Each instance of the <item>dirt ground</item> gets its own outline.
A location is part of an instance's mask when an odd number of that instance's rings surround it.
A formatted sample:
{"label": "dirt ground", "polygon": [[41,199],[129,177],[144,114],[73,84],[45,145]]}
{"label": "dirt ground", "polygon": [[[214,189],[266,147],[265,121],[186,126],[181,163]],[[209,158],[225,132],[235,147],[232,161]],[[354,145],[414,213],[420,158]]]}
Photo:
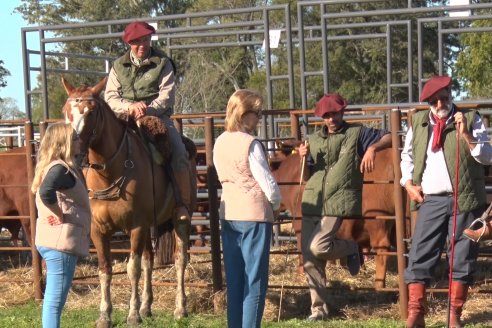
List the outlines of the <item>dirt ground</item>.
{"label": "dirt ground", "polygon": [[[352,278],[345,267],[338,265],[327,265],[328,288],[331,296],[331,312],[333,317],[359,320],[381,318],[399,319],[398,293],[394,292],[375,292],[372,287],[375,269],[374,259],[367,259],[358,276]],[[285,286],[287,288],[272,288],[268,289],[265,317],[266,321],[278,321],[280,308],[280,320],[295,318],[306,318],[309,314],[310,301],[304,276],[296,274],[297,256],[272,255],[270,265],[270,285]],[[0,252],[0,308],[21,304],[33,298],[32,272],[29,257],[16,252]],[[480,323],[492,326],[492,262],[490,258],[480,258],[475,282],[462,316],[466,323]],[[121,254],[114,256],[114,273],[112,293],[113,308],[127,309],[130,292],[129,287],[117,283],[129,281],[126,275],[126,256]],[[187,287],[188,311],[192,313],[214,313],[214,296],[211,288]],[[99,305],[99,285],[90,285],[76,284],[71,291],[66,306],[70,308],[79,308]],[[186,281],[190,283],[212,283],[210,255],[191,255],[186,274]],[[426,318],[429,324],[445,321],[447,301],[447,294],[432,293],[428,294],[429,312]],[[172,312],[174,305],[174,288],[166,286],[154,286],[154,308]],[[80,261],[77,267],[76,280],[84,278],[97,281],[96,256],[92,254],[90,258]],[[154,273],[154,282],[175,282],[175,271],[173,266],[157,267]],[[398,280],[396,258],[390,258],[389,263],[389,270],[386,283],[387,287],[398,288]],[[444,263],[436,269],[436,280],[433,286],[447,288],[447,269]],[[225,308],[223,303],[217,304],[219,313]],[[286,286],[300,286],[304,289],[291,289]],[[6,282],[8,279],[16,281],[14,283]],[[484,249],[489,252],[489,246]]]}

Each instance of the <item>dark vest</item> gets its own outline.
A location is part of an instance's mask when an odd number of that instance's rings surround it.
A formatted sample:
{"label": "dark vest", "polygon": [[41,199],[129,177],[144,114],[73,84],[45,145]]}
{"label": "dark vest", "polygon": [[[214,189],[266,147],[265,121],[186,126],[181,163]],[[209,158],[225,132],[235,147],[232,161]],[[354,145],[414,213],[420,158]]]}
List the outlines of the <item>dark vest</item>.
{"label": "dark vest", "polygon": [[314,162],[313,174],[307,183],[302,197],[302,212],[304,216],[360,216],[362,211],[362,196],[363,176],[359,168],[361,160],[357,152],[357,143],[361,128],[360,124],[345,124],[341,131],[333,134],[326,134],[322,131],[309,136],[310,152]]}
{"label": "dark vest", "polygon": [[[478,208],[486,204],[486,197],[484,171],[483,165],[479,163],[471,156],[469,148],[466,142],[461,137],[460,144],[458,183],[458,208],[460,212],[468,212]],[[416,185],[421,185],[427,154],[428,143],[430,139],[431,125],[429,121],[429,110],[418,112],[412,116],[412,125],[413,133],[412,146],[414,166],[413,181]],[[456,153],[457,145],[455,124],[451,123],[446,126],[443,132],[443,150],[447,168],[453,188],[455,183],[456,173]],[[476,111],[468,110],[462,110],[467,122],[469,132],[472,128]],[[415,211],[415,205],[412,201],[411,209]]]}
{"label": "dark vest", "polygon": [[117,75],[121,85],[121,96],[125,99],[133,101],[144,101],[148,104],[153,100],[158,97],[159,93],[160,76],[169,58],[162,52],[151,47],[151,53],[150,57],[143,61],[142,65],[138,67],[132,64],[130,57],[130,51],[128,51],[114,62],[113,67]]}

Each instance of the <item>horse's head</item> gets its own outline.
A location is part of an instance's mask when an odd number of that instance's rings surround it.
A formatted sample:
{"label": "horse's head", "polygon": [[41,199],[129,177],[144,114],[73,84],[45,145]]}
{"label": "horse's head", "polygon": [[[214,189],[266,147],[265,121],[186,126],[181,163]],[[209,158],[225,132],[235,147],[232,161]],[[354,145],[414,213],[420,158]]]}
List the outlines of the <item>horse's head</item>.
{"label": "horse's head", "polygon": [[94,114],[95,109],[100,105],[101,99],[98,97],[105,87],[107,81],[106,77],[93,87],[83,86],[77,88],[73,86],[66,80],[62,76],[62,82],[68,95],[68,98],[63,108],[64,117],[66,122],[71,124],[76,132],[80,135],[84,134],[85,130],[87,130],[86,126],[90,120],[97,120]]}

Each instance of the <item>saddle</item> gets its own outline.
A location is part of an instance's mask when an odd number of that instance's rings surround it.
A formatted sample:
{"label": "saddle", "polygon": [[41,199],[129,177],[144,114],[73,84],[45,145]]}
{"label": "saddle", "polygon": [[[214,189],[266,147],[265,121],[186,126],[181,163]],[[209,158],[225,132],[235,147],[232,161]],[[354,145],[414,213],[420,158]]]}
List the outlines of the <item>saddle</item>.
{"label": "saddle", "polygon": [[[120,116],[118,117],[128,122],[128,126],[139,135],[152,157],[155,163],[159,165],[163,165],[169,161],[172,155],[172,150],[167,135],[167,129],[163,122],[158,117],[152,116],[144,116],[136,122],[132,119],[128,119]],[[182,140],[189,155],[189,159],[196,158],[197,150],[196,146],[192,140],[182,135]]]}
{"label": "saddle", "polygon": [[172,151],[166,134],[167,128],[159,118],[154,116],[144,116],[136,122],[130,119],[130,122],[134,122],[135,126],[134,129],[140,136],[147,147],[155,163],[162,166],[164,163],[168,162],[172,154]]}

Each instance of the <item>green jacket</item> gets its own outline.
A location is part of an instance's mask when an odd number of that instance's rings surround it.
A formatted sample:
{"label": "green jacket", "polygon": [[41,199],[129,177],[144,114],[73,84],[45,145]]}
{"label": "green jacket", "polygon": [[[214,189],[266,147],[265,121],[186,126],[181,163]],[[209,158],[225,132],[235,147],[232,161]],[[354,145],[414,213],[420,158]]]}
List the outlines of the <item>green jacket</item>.
{"label": "green jacket", "polygon": [[169,59],[164,53],[151,47],[151,56],[143,62],[141,66],[138,67],[132,64],[130,57],[130,51],[128,51],[114,62],[113,67],[121,83],[121,96],[125,99],[136,101],[144,101],[148,104],[153,100],[158,97],[159,93],[160,75],[166,64]]}
{"label": "green jacket", "polygon": [[[483,165],[479,163],[472,157],[467,143],[461,137],[460,144],[458,184],[458,208],[460,212],[468,212],[478,208],[486,203],[486,197],[484,171]],[[427,155],[427,151],[430,135],[431,125],[429,121],[429,110],[417,112],[412,118],[412,124],[413,134],[412,145],[414,168],[412,180],[417,185],[421,185]],[[447,125],[443,132],[443,149],[448,173],[454,189],[454,183],[456,176],[456,151],[457,147],[456,128],[454,123]],[[472,128],[476,111],[468,110],[462,110],[468,124],[468,130],[472,132]],[[416,209],[416,204],[412,202],[411,207],[412,211]]]}
{"label": "green jacket", "polygon": [[314,162],[313,173],[305,187],[302,200],[302,212],[304,216],[360,216],[362,211],[362,196],[363,176],[359,168],[361,160],[357,152],[358,137],[361,129],[361,124],[345,124],[339,132],[332,134],[328,134],[323,130],[309,136],[310,152]]}

